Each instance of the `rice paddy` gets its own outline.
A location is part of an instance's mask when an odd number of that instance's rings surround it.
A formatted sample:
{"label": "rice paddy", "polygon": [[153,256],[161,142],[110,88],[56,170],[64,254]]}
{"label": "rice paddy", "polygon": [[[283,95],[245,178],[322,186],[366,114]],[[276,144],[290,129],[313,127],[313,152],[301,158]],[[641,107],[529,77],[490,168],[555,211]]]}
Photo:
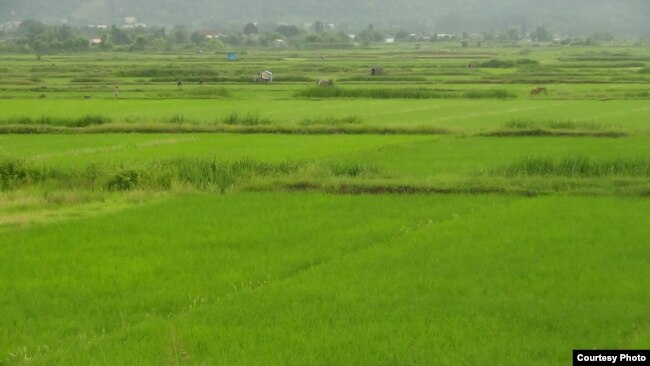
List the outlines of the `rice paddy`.
{"label": "rice paddy", "polygon": [[[645,349],[650,343],[650,272],[650,110],[648,106],[650,51],[624,44],[601,47],[457,48],[442,44],[413,46],[399,44],[342,50],[245,51],[236,62],[227,62],[224,54],[181,54],[93,53],[52,56],[0,55],[0,302],[0,365],[198,365],[411,364],[567,365],[573,349]],[[250,76],[266,68],[274,72],[274,83],[253,83]],[[370,76],[370,67],[383,66],[385,75]],[[333,79],[336,85],[316,87],[318,79]],[[531,90],[543,86],[549,92],[531,96]]]}

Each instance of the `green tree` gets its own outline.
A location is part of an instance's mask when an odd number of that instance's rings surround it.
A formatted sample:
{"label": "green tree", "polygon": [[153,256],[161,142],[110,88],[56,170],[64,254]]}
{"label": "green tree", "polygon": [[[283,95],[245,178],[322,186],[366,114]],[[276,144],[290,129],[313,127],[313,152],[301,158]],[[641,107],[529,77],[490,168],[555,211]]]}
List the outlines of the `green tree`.
{"label": "green tree", "polygon": [[514,28],[510,28],[505,30],[499,35],[499,39],[502,41],[516,41],[521,40],[521,35],[519,31]]}
{"label": "green tree", "polygon": [[243,29],[243,33],[246,35],[257,34],[259,33],[257,25],[251,22],[248,22]]}
{"label": "green tree", "polygon": [[382,33],[374,29],[374,27],[371,23],[368,27],[368,28],[359,33],[357,37],[362,44],[369,44],[372,42],[380,42],[384,40],[384,37]]}
{"label": "green tree", "polygon": [[204,42],[205,41],[205,37],[201,32],[197,31],[196,31],[194,32],[193,32],[190,38],[190,39],[194,44],[198,45]]}
{"label": "green tree", "polygon": [[133,49],[136,50],[141,51],[145,49],[147,44],[147,41],[145,37],[143,36],[138,36],[133,46]]}
{"label": "green tree", "polygon": [[38,21],[32,20],[24,20],[20,25],[17,32],[19,37],[22,37],[28,40],[26,43],[30,43],[34,42],[39,35],[47,31],[48,31],[48,26]]}
{"label": "green tree", "polygon": [[546,28],[542,26],[538,26],[531,34],[531,38],[533,41],[540,42],[549,42],[553,40],[553,36]]}
{"label": "green tree", "polygon": [[213,38],[213,39],[208,40],[205,44],[206,49],[213,51],[220,51],[224,49],[224,45],[222,41],[218,39]]}
{"label": "green tree", "polygon": [[101,36],[101,41],[100,46],[99,44],[100,49],[107,51],[112,49],[113,47],[113,45],[108,35],[106,34],[105,34]]}
{"label": "green tree", "polygon": [[112,43],[116,44],[117,45],[126,45],[131,43],[131,39],[129,37],[127,33],[113,25],[111,28],[110,35]]}
{"label": "green tree", "polygon": [[321,33],[324,31],[325,25],[322,21],[318,20],[313,24],[314,31],[317,33]]}
{"label": "green tree", "polygon": [[182,26],[175,26],[172,32],[173,33],[173,37],[174,43],[178,44],[182,44],[187,43],[188,37],[188,33],[186,27]]}
{"label": "green tree", "polygon": [[300,34],[300,30],[297,26],[293,25],[280,25],[276,28],[276,32],[288,38],[296,36]]}

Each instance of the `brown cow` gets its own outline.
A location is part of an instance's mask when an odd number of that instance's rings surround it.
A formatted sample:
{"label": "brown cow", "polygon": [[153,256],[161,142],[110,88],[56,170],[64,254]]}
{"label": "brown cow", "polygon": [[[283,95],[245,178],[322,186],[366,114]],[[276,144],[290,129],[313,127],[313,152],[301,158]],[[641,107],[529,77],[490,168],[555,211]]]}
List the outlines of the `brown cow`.
{"label": "brown cow", "polygon": [[539,94],[544,93],[544,95],[547,95],[547,89],[544,87],[538,87],[530,91],[529,96],[533,97],[536,96],[541,95]]}

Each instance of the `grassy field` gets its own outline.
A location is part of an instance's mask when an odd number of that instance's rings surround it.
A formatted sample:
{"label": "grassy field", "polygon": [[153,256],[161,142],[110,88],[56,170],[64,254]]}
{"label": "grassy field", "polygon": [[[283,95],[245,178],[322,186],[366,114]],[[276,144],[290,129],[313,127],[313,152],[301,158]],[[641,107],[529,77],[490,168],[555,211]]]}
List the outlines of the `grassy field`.
{"label": "grassy field", "polygon": [[[650,222],[650,87],[650,51],[625,45],[602,47],[459,48],[451,44],[401,45],[345,50],[241,50],[239,62],[227,62],[223,54],[158,54],[96,53],[52,56],[0,55],[0,365],[262,365],[346,364],[379,365],[565,365],[573,348],[642,349],[650,345],[649,287],[650,249],[647,244]],[[253,84],[250,76],[266,68],[274,71],[274,84]],[[335,87],[314,87],[319,78],[335,79]],[[370,66],[384,66],[386,75],[369,77]],[[530,89],[544,85],[549,93],[530,97]]]}
{"label": "grassy field", "polygon": [[[566,364],[566,349],[585,347],[643,347],[649,340],[647,311],[647,224],[648,202],[628,199],[570,197],[518,198],[495,196],[334,196],[319,194],[248,193],[222,196],[192,195],[89,219],[36,227],[4,236],[11,245],[2,247],[3,309],[3,351],[12,353],[6,363],[81,364],[147,363],[158,364],[321,364],[393,364],[397,363]],[[506,343],[514,348],[507,356],[498,352]]]}

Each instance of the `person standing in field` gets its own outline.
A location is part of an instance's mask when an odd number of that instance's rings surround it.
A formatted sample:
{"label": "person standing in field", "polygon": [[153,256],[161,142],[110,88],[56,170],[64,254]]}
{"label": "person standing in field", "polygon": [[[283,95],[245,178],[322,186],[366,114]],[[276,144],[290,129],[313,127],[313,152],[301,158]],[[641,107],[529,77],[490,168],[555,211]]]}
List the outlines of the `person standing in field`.
{"label": "person standing in field", "polygon": [[116,83],[114,90],[114,93],[116,98],[119,97],[119,87]]}

